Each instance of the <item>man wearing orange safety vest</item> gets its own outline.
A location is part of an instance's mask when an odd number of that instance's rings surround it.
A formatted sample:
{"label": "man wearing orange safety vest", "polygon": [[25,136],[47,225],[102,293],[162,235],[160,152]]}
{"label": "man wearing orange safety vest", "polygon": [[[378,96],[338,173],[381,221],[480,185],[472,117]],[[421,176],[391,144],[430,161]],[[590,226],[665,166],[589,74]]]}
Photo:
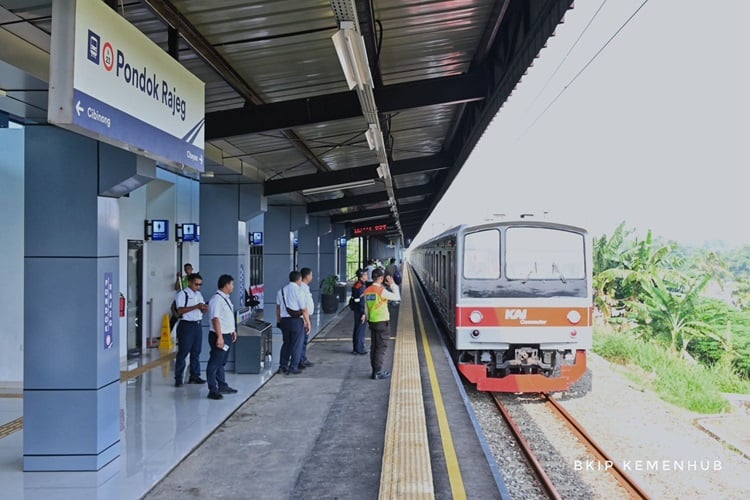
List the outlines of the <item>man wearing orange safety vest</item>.
{"label": "man wearing orange safety vest", "polygon": [[370,352],[372,372],[371,379],[376,380],[389,378],[391,373],[382,370],[385,354],[390,333],[390,318],[388,306],[388,300],[401,301],[398,285],[394,283],[392,276],[384,276],[383,268],[377,268],[372,271],[371,277],[373,284],[366,288],[362,295],[365,301],[365,315],[371,331],[371,348]]}

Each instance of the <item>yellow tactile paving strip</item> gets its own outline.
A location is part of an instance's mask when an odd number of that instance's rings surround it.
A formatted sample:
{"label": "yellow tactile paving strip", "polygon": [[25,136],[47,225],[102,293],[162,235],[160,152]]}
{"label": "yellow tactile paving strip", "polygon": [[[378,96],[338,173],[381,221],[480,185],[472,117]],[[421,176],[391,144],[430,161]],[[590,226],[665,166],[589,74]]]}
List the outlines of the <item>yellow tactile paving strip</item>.
{"label": "yellow tactile paving strip", "polygon": [[[169,363],[176,356],[176,352],[170,352],[155,360],[141,366],[133,370],[120,372],[120,381],[126,381],[141,375],[151,369],[155,367]],[[20,417],[8,423],[0,425],[0,439],[1,439],[23,429],[23,417]],[[24,394],[18,393],[11,393],[7,394],[0,394],[1,398],[22,398]]]}
{"label": "yellow tactile paving strip", "polygon": [[0,439],[8,436],[18,431],[22,430],[23,426],[23,417],[20,417],[6,424],[0,425]]}
{"label": "yellow tactile paving strip", "polygon": [[405,278],[401,302],[394,357],[381,477],[379,499],[434,499],[434,490],[422,390],[414,322],[412,312],[412,299],[408,292],[409,286],[408,273],[403,273]]}

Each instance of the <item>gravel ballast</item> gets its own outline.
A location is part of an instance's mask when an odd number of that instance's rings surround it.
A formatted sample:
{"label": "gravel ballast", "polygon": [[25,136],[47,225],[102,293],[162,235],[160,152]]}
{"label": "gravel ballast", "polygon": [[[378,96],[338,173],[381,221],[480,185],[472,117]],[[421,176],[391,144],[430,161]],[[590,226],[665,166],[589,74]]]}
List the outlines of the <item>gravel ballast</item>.
{"label": "gravel ballast", "polygon": [[[653,498],[667,498],[746,499],[750,488],[750,460],[700,428],[694,421],[707,416],[690,412],[665,402],[652,392],[636,387],[623,374],[629,368],[613,365],[590,352],[589,365],[593,382],[591,391],[581,397],[561,398],[561,403],[618,464]],[[503,399],[515,420],[523,423],[523,432],[564,498],[627,498],[627,494],[617,486],[604,466],[588,456],[585,449],[555,417],[535,397],[504,395]],[[490,447],[506,480],[509,491],[514,498],[544,498],[533,477],[528,474],[521,455],[500,418],[494,405],[486,395],[466,388]],[[738,408],[734,420],[750,432],[750,415]]]}

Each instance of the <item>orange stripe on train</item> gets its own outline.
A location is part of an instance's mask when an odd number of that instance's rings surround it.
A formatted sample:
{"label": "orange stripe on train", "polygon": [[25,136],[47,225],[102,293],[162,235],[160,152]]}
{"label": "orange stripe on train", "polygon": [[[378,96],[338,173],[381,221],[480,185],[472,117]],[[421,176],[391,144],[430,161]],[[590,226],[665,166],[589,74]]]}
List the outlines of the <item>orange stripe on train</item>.
{"label": "orange stripe on train", "polygon": [[[512,308],[498,307],[456,307],[456,327],[536,327],[545,326],[550,327],[573,326],[581,327],[586,326],[591,326],[591,307],[516,307]],[[481,312],[481,319],[478,323],[471,320],[471,314],[475,311]]]}

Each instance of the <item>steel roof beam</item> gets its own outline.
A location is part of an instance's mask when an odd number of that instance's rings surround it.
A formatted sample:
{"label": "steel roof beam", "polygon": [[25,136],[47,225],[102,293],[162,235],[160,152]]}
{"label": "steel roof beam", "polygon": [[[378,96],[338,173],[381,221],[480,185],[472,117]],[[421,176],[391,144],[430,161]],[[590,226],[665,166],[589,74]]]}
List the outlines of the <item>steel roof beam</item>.
{"label": "steel roof beam", "polygon": [[[374,203],[378,203],[388,201],[388,195],[384,190],[383,192],[371,193],[353,196],[347,196],[340,198],[311,203],[307,204],[307,213],[314,213],[364,205]],[[436,189],[434,185],[429,182],[424,184],[400,189],[396,189],[396,199],[423,195],[431,193]]]}
{"label": "steel roof beam", "polygon": [[[354,221],[362,219],[381,218],[393,218],[389,207],[382,208],[352,212],[331,216],[330,219],[334,223]],[[421,202],[399,206],[399,213],[406,213],[418,211],[423,211],[429,208],[429,204]]]}
{"label": "steel roof beam", "polygon": [[[191,46],[195,53],[217,72],[246,102],[256,105],[263,105],[264,101],[248,84],[232,66],[189,20],[185,17],[173,3],[168,0],[142,0],[146,5],[170,27],[178,31],[187,44]],[[283,130],[283,134],[290,143],[299,151],[317,168],[322,171],[330,171],[330,167],[313,153],[296,133],[290,130]],[[211,140],[208,136],[204,140]]]}
{"label": "steel roof beam", "polygon": [[[350,91],[241,108],[206,113],[206,140],[210,140],[296,127],[318,123],[359,117],[363,114],[356,92]],[[458,76],[423,80],[376,88],[374,93],[379,112],[391,112],[408,109],[436,105],[472,102],[486,98],[486,90],[479,73]]]}
{"label": "steel roof beam", "polygon": [[[305,189],[329,186],[371,179],[378,179],[377,164],[351,168],[328,172],[290,177],[285,179],[273,180],[264,182],[264,195],[268,196],[292,192],[301,191]],[[449,168],[451,165],[448,157],[441,154],[396,161],[391,166],[391,172],[394,176]]]}

